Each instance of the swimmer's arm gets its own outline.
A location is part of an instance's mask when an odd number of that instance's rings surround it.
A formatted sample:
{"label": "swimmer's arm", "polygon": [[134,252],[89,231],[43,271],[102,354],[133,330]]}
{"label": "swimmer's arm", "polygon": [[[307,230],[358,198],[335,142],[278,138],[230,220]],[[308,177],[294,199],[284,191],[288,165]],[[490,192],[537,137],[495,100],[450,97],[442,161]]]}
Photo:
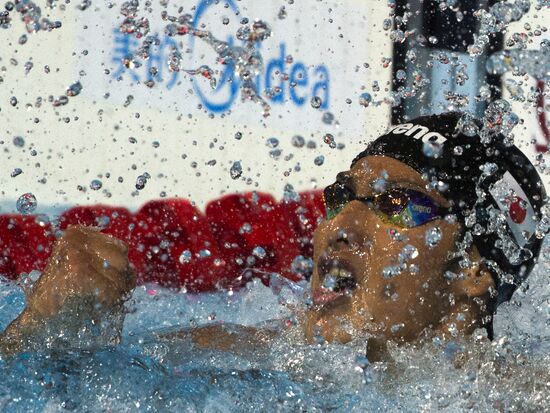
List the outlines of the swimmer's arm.
{"label": "swimmer's arm", "polygon": [[[47,341],[52,338],[49,332],[62,335],[67,329],[78,331],[79,327],[95,317],[98,323],[102,320],[111,320],[113,315],[122,314],[122,304],[135,285],[135,278],[129,264],[127,246],[121,241],[109,235],[100,233],[99,229],[90,227],[69,226],[65,231],[63,236],[56,241],[47,264],[40,278],[27,293],[27,306],[20,316],[12,322],[0,336],[0,353],[8,357],[20,352],[31,350],[39,350],[45,347]],[[53,318],[57,322],[57,326],[52,324]],[[119,326],[111,323],[108,325]]]}
{"label": "swimmer's arm", "polygon": [[34,341],[35,334],[40,324],[36,318],[27,307],[19,317],[12,321],[4,331],[0,335],[0,352],[3,357],[11,357],[30,348],[35,345]]}
{"label": "swimmer's arm", "polygon": [[272,329],[252,327],[228,323],[221,324],[209,324],[204,326],[167,332],[161,332],[154,334],[159,340],[172,342],[179,341],[186,341],[190,340],[195,347],[202,349],[208,349],[225,351],[244,356],[259,348],[266,348],[269,344],[277,335],[277,331]]}

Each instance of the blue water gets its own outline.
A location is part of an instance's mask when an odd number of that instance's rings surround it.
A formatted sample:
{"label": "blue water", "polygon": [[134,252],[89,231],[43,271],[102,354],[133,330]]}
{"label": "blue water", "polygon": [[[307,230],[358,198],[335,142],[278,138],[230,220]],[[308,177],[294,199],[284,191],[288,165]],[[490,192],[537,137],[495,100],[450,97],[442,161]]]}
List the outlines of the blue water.
{"label": "blue water", "polygon": [[[165,343],[153,338],[151,331],[176,325],[191,326],[223,321],[252,325],[273,319],[292,320],[292,308],[301,306],[303,286],[268,288],[257,282],[249,284],[245,290],[231,295],[226,292],[196,295],[175,293],[150,285],[137,288],[128,304],[122,344],[90,350],[65,350],[55,353],[28,353],[20,355],[10,362],[0,361],[0,412],[130,412],[165,411],[182,412],[277,411],[286,412],[309,411],[391,411],[544,411],[550,407],[550,288],[547,281],[548,265],[543,261],[531,277],[529,286],[517,292],[513,301],[501,307],[495,321],[496,339],[491,343],[480,334],[463,341],[444,343],[435,342],[421,347],[389,348],[393,361],[369,364],[363,356],[365,342],[360,338],[347,345],[305,344],[296,327],[287,328],[269,348],[252,352],[245,358],[220,351],[199,350],[186,343]],[[24,295],[15,284],[3,281],[0,285],[0,328],[4,328],[24,307]]]}

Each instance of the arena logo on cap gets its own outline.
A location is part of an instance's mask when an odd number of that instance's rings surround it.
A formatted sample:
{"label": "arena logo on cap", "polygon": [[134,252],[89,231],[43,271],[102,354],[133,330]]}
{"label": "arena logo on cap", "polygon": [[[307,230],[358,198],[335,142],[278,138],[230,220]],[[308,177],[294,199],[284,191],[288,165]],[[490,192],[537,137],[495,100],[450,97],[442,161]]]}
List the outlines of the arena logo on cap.
{"label": "arena logo on cap", "polygon": [[407,136],[411,136],[416,139],[422,139],[423,142],[427,142],[429,141],[441,144],[445,142],[448,139],[439,133],[430,131],[427,127],[421,125],[417,125],[410,123],[404,123],[406,124],[401,124],[390,127],[387,133],[400,134],[404,134]]}
{"label": "arena logo on cap", "polygon": [[508,170],[502,178],[493,185],[489,191],[501,211],[505,212],[508,225],[517,243],[520,247],[524,246],[535,232],[536,226],[534,219],[535,214],[532,206],[522,188]]}

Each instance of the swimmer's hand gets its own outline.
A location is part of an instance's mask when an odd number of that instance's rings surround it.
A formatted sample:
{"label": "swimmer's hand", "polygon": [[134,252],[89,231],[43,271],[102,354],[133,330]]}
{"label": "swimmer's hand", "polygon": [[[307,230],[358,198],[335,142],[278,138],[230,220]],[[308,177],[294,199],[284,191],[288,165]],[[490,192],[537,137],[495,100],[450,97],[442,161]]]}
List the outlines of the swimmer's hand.
{"label": "swimmer's hand", "polygon": [[27,307],[19,317],[11,323],[0,338],[0,350],[5,354],[12,354],[26,349],[25,343],[51,320],[63,313],[67,314],[73,311],[72,319],[89,320],[93,317],[100,317],[104,314],[120,313],[125,299],[135,285],[135,279],[129,265],[127,246],[121,241],[111,236],[100,233],[98,229],[78,226],[69,226],[62,237],[54,245],[53,252],[41,277],[27,294]]}
{"label": "swimmer's hand", "polygon": [[90,295],[95,297],[96,304],[106,309],[120,304],[125,296],[135,287],[135,279],[129,266],[127,246],[121,241],[109,235],[100,233],[98,229],[79,226],[69,226],[62,237],[57,242],[44,272],[33,287],[27,299],[27,308],[39,317],[50,317],[58,313],[68,298],[74,296]]}

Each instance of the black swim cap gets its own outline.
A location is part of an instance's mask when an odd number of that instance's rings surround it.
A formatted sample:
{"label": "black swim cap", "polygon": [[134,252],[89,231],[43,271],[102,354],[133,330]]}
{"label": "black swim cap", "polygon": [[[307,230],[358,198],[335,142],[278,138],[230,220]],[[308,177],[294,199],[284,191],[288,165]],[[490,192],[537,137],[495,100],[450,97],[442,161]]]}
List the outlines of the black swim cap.
{"label": "black swim cap", "polygon": [[487,127],[467,115],[454,112],[440,115],[421,117],[390,128],[386,133],[375,140],[353,160],[352,165],[365,156],[380,155],[392,157],[408,165],[423,174],[431,188],[438,189],[451,205],[451,213],[455,215],[465,228],[463,245],[476,245],[485,263],[495,278],[498,293],[496,304],[509,300],[517,286],[528,276],[536,261],[541,247],[543,235],[537,228],[546,194],[543,183],[532,163],[516,146],[507,144],[504,135],[487,133]]}

